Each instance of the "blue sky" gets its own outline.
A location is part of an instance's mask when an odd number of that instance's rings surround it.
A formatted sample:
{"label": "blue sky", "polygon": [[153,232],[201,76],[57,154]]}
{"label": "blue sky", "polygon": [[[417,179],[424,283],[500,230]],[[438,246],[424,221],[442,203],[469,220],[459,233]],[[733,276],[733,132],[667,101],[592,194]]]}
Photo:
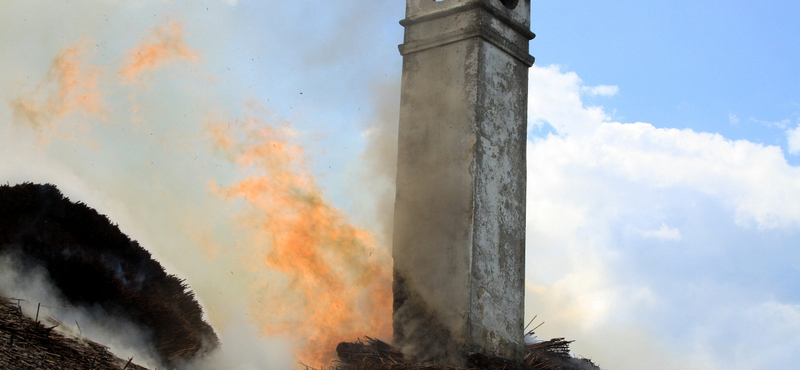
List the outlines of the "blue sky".
{"label": "blue sky", "polygon": [[[787,1],[602,2],[532,1],[532,52],[537,62],[530,72],[528,167],[528,238],[526,316],[544,320],[539,336],[575,338],[574,351],[609,369],[793,369],[800,358],[800,145],[800,74],[798,68],[800,5]],[[252,282],[273,277],[268,270],[231,275],[248,255],[237,240],[236,220],[242,205],[223,202],[208,184],[230,184],[245,173],[205,140],[209,116],[235,123],[255,114],[270,126],[290,122],[294,139],[305,147],[308,164],[327,200],[344,211],[353,222],[371,230],[384,248],[393,192],[392,146],[399,95],[403,1],[167,1],[143,0],[126,2],[81,0],[62,3],[32,1],[10,5],[0,16],[0,91],[6,103],[37,90],[39,102],[56,90],[46,78],[54,57],[65,48],[83,44],[83,60],[99,69],[97,87],[107,106],[103,117],[75,112],[55,117],[38,127],[13,115],[13,105],[0,103],[0,182],[53,182],[71,197],[98,209],[145,246],[172,272],[187,278],[210,313],[210,320],[224,335],[247,337],[250,348],[281,347],[273,339],[259,339],[252,326]],[[181,23],[185,43],[199,60],[178,60],[153,70],[140,83],[120,83],[116,75],[128,52],[162,24]],[[242,367],[259,365],[280,368],[295,361],[267,348],[262,359],[236,355]]]}
{"label": "blue sky", "polygon": [[[621,1],[587,2],[559,1],[535,1],[532,5],[532,26],[538,37],[531,45],[539,65],[557,64],[577,72],[588,85],[610,84],[620,86],[620,92],[611,100],[591,100],[613,111],[616,117],[627,122],[649,122],[658,127],[691,128],[695,130],[719,133],[730,139],[743,139],[786,147],[781,128],[764,124],[789,120],[792,126],[797,124],[800,92],[800,73],[796,67],[800,50],[794,36],[800,32],[797,20],[798,3],[790,1],[685,1],[663,2]],[[731,124],[731,116],[738,118],[738,124]],[[797,164],[795,157],[789,157],[791,163]]]}

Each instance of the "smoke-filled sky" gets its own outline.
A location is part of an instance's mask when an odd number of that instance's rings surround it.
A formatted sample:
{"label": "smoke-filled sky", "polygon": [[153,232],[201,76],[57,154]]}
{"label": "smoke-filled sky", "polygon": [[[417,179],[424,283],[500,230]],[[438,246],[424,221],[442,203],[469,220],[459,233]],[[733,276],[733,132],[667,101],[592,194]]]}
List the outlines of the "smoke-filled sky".
{"label": "smoke-filled sky", "polygon": [[[188,280],[221,336],[240,366],[283,368],[295,363],[287,347],[311,363],[327,355],[313,351],[348,335],[389,335],[387,236],[390,232],[399,83],[403,1],[138,1],[75,0],[8,2],[0,16],[0,183],[47,182],[105,214],[174,273]],[[705,1],[654,2],[533,1],[531,52],[538,60],[530,71],[526,315],[545,321],[538,336],[575,338],[574,351],[609,369],[792,369],[800,359],[800,142],[800,72],[798,68],[800,9],[790,1]],[[236,343],[233,338],[265,338]]]}

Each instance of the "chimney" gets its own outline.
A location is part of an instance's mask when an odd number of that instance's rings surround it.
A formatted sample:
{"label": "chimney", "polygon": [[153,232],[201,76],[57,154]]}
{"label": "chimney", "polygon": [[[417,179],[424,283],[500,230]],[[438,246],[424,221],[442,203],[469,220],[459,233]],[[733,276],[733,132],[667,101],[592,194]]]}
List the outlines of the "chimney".
{"label": "chimney", "polygon": [[406,354],[422,361],[465,367],[469,353],[477,352],[521,360],[523,349],[526,161],[526,126],[528,70],[535,59],[528,54],[528,42],[535,36],[530,31],[530,0],[407,0],[404,43],[399,47],[403,60],[393,247],[394,269],[394,341]]}

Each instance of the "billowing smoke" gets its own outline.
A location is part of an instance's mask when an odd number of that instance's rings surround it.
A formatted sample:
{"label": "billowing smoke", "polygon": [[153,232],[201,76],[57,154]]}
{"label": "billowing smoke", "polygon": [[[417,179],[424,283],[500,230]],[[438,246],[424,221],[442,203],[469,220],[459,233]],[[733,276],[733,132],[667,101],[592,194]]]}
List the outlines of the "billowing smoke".
{"label": "billowing smoke", "polygon": [[[24,314],[32,318],[38,317],[40,322],[47,323],[49,327],[59,324],[54,329],[65,335],[78,338],[87,338],[107,346],[119,358],[134,358],[134,363],[150,368],[155,368],[163,365],[151,342],[151,333],[143,330],[137,325],[117,315],[113,315],[98,306],[72,305],[53,284],[46,269],[39,265],[20,266],[22,258],[18,252],[7,251],[0,254],[0,296],[20,299],[18,303]],[[47,322],[51,318],[56,318],[60,323]]]}
{"label": "billowing smoke", "polygon": [[[285,368],[298,360],[318,367],[330,361],[337,342],[367,335],[388,339],[391,329],[391,265],[384,239],[353,223],[341,210],[331,204],[312,173],[305,147],[313,135],[298,129],[266,107],[267,102],[232,103],[224,92],[216,91],[219,70],[204,59],[205,51],[195,48],[181,22],[161,21],[136,34],[126,48],[111,47],[108,39],[98,34],[65,40],[48,67],[15,82],[7,97],[9,117],[3,120],[3,155],[29,157],[36,166],[25,166],[20,162],[4,163],[0,169],[5,181],[55,182],[70,198],[81,200],[105,214],[152,253],[171,272],[186,278],[220,336],[222,350],[187,366],[198,368]],[[26,297],[25,289],[10,292],[25,299],[46,301],[59,307],[58,291],[35,298]],[[135,356],[147,359],[148,350],[139,349]]]}
{"label": "billowing smoke", "polygon": [[366,127],[362,131],[362,137],[366,140],[367,144],[361,156],[358,167],[352,177],[357,178],[359,195],[365,192],[370,195],[358,197],[355,199],[363,202],[360,209],[363,214],[369,215],[375,224],[375,228],[379,231],[377,235],[381,241],[380,245],[391,245],[393,230],[394,206],[396,191],[395,182],[397,167],[398,124],[400,97],[400,81],[391,83],[373,83],[372,88],[373,94],[372,103],[375,108],[375,114],[368,119]]}

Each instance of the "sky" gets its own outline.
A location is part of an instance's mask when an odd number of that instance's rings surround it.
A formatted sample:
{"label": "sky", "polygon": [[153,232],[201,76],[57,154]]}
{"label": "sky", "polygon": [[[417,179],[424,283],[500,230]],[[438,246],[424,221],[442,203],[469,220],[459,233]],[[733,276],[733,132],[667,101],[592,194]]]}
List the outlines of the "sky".
{"label": "sky", "polygon": [[[0,183],[51,182],[69,196],[99,210],[146,248],[172,272],[188,280],[226,344],[241,336],[252,350],[228,354],[243,368],[285,368],[307,353],[300,338],[344,337],[363,330],[387,336],[380,292],[386,283],[393,188],[393,165],[399,98],[403,1],[279,1],[75,0],[67,2],[28,1],[5,4],[0,24]],[[541,338],[564,337],[574,340],[573,351],[608,369],[793,369],[800,357],[800,80],[798,69],[800,5],[787,1],[700,1],[689,2],[575,1],[532,1],[531,54],[537,58],[529,79],[526,317],[546,322],[535,332]],[[304,327],[305,317],[327,318],[315,308],[334,303],[320,269],[342,277],[341,285],[361,281],[347,295],[372,321],[344,329]],[[281,226],[295,230],[298,218],[315,219],[315,239],[299,241],[325,259],[319,269],[303,270],[311,261],[280,253]],[[307,276],[308,289],[293,289],[296,276]],[[355,261],[342,271],[342,261]]]}

